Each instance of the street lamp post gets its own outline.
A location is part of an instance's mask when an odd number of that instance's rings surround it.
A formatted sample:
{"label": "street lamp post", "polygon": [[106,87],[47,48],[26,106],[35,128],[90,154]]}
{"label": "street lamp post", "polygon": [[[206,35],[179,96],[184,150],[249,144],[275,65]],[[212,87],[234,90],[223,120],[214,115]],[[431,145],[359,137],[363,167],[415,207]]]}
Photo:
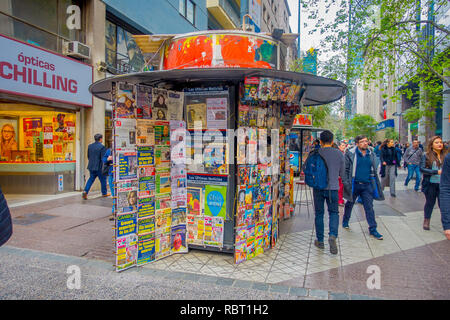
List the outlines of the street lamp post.
{"label": "street lamp post", "polygon": [[398,118],[399,134],[399,143],[401,142],[400,135],[401,137],[401,132],[400,117],[404,115],[404,113],[403,112],[399,113],[397,112],[395,112],[391,115],[399,117]]}

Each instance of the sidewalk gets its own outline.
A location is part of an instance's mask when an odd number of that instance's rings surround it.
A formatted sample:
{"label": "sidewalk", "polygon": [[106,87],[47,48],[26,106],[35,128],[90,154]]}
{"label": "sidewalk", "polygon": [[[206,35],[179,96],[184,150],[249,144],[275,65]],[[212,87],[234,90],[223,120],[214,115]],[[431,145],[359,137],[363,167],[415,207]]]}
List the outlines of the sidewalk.
{"label": "sidewalk", "polygon": [[[434,209],[430,232],[422,229],[424,197],[422,193],[415,193],[412,180],[408,189],[403,186],[405,175],[401,170],[397,183],[397,198],[390,198],[388,188],[385,192],[386,201],[374,203],[380,233],[384,235],[384,240],[380,241],[369,237],[362,205],[355,205],[350,224],[350,230],[339,229],[339,255],[330,255],[327,240],[323,251],[314,246],[314,214],[312,209],[308,218],[305,206],[290,219],[281,222],[279,242],[276,247],[264,254],[239,265],[233,264],[233,255],[192,250],[187,254],[172,256],[139,268],[131,269],[122,273],[143,272],[163,272],[164,276],[180,279],[196,279],[200,281],[219,281],[260,289],[264,291],[278,290],[283,293],[300,292],[302,297],[307,297],[311,294],[324,298],[364,299],[368,297],[388,299],[450,299],[450,243],[443,235],[439,209]],[[113,270],[114,254],[112,222],[108,220],[112,198],[96,198],[84,201],[79,194],[66,198],[13,208],[12,212],[15,223],[13,237],[7,244],[10,251],[15,247],[24,248],[102,261]],[[381,272],[381,289],[368,289],[366,283],[371,274],[367,273],[367,267],[377,265]]]}

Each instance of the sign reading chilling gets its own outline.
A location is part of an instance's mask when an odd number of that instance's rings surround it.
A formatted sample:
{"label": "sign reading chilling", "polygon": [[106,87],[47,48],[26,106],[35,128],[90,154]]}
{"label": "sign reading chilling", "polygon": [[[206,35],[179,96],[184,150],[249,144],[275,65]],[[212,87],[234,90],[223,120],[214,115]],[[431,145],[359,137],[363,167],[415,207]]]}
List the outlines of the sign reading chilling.
{"label": "sign reading chilling", "polygon": [[92,66],[87,65],[33,46],[0,35],[0,46],[2,49],[0,52],[0,91],[22,95],[31,96],[40,98],[85,106],[92,106],[92,96],[88,90],[89,85],[92,83]]}

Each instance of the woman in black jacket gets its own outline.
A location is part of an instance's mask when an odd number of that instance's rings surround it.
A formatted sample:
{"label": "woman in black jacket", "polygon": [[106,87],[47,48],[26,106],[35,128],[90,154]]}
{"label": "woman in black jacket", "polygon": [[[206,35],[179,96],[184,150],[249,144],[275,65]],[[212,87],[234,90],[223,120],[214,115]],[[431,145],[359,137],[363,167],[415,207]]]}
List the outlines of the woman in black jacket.
{"label": "woman in black jacket", "polygon": [[427,145],[427,152],[422,157],[420,166],[420,170],[423,174],[422,187],[422,191],[425,195],[426,200],[424,208],[424,217],[423,230],[430,230],[430,221],[433,209],[437,198],[439,207],[440,207],[440,199],[439,195],[440,189],[440,178],[442,170],[442,165],[447,152],[443,147],[443,142],[440,136],[434,136],[429,141]]}
{"label": "woman in black jacket", "polygon": [[395,188],[395,181],[397,173],[397,166],[399,166],[399,160],[397,154],[396,148],[394,146],[394,141],[391,139],[386,139],[380,147],[380,154],[381,170],[380,174],[382,178],[382,187],[383,191],[388,184],[390,188],[390,193],[391,197],[396,197]]}
{"label": "woman in black jacket", "polygon": [[10,212],[5,198],[2,192],[1,187],[0,190],[0,246],[1,246],[6,243],[11,236],[12,234],[13,229],[12,228],[12,224]]}

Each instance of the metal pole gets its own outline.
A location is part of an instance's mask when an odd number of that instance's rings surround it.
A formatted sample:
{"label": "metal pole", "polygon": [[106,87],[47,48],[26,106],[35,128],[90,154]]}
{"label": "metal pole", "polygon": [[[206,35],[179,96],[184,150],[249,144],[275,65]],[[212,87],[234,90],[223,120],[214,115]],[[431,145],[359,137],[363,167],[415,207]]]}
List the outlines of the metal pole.
{"label": "metal pole", "polygon": [[299,0],[298,7],[298,35],[299,33],[298,40],[298,58],[300,58],[300,41],[301,37],[300,33],[301,25],[301,0]]}

